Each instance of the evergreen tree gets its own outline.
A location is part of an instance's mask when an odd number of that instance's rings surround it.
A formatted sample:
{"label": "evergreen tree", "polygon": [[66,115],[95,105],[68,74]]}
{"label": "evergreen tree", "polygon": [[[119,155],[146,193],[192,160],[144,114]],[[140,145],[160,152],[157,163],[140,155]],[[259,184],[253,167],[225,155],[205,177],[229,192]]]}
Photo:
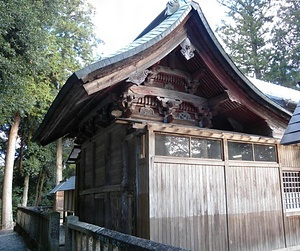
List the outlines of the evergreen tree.
{"label": "evergreen tree", "polygon": [[[52,0],[15,0],[5,1],[1,0],[0,5],[1,14],[0,19],[0,86],[1,90],[0,99],[0,126],[11,128],[8,137],[8,144],[6,152],[2,199],[2,228],[7,229],[12,227],[12,187],[13,171],[16,155],[15,151],[19,128],[25,120],[31,120],[30,124],[38,124],[31,121],[38,121],[47,110],[58,90],[69,75],[93,59],[92,52],[93,47],[98,41],[93,33],[93,26],[91,20],[94,10],[83,0],[72,0],[68,1]],[[27,146],[29,137],[23,143]]]}
{"label": "evergreen tree", "polygon": [[296,84],[300,81],[300,1],[288,1],[280,3],[278,7],[276,24],[273,29],[272,46],[272,57],[267,71],[264,77],[265,80],[282,85],[289,86],[287,87],[295,88]]}
{"label": "evergreen tree", "polygon": [[217,1],[228,9],[227,13],[226,13],[229,19],[226,22],[222,19],[222,25],[217,29],[217,33],[223,41],[231,57],[237,66],[246,74],[250,76],[254,76],[259,79],[263,78],[267,66],[270,59],[271,52],[269,44],[269,36],[270,32],[269,25],[271,24],[273,17],[270,13],[271,3],[267,0],[219,0]]}

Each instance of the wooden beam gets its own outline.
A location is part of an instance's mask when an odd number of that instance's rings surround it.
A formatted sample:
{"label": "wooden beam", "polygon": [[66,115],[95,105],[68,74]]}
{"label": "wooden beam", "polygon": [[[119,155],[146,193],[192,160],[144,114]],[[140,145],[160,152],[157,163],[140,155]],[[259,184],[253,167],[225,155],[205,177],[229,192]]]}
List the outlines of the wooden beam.
{"label": "wooden beam", "polygon": [[198,96],[186,93],[171,90],[167,89],[157,88],[159,87],[141,86],[132,86],[128,89],[135,94],[145,96],[154,96],[169,99],[187,102],[192,104],[196,107],[202,107],[207,101],[207,100]]}
{"label": "wooden beam", "polygon": [[[171,37],[166,37],[161,41],[161,45],[156,48],[151,47],[146,49],[146,50],[139,53],[132,57],[133,59],[129,66],[127,61],[119,70],[106,75],[99,79],[96,79],[83,85],[86,92],[90,95],[103,89],[113,85],[129,77],[133,73],[137,71],[141,71],[146,69],[153,65],[160,60],[166,56],[178,46],[187,36],[185,29],[182,26],[178,31],[175,36]],[[149,50],[152,53],[143,57],[143,53],[145,53]]]}
{"label": "wooden beam", "polygon": [[177,69],[172,69],[168,67],[157,65],[153,67],[150,69],[156,73],[164,73],[170,75],[175,75],[186,79],[188,81],[186,82],[191,82],[193,79],[192,74],[188,72],[179,70]]}
{"label": "wooden beam", "polygon": [[228,92],[225,92],[221,94],[209,99],[208,102],[209,106],[211,107],[215,107],[229,99]]}

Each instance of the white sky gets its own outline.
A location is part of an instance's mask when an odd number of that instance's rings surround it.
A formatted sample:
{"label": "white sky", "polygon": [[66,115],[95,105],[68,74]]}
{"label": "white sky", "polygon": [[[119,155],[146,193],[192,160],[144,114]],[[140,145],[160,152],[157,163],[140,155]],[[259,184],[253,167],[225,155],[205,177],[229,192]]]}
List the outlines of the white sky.
{"label": "white sky", "polygon": [[[105,42],[105,45],[100,47],[99,50],[105,55],[109,54],[125,46],[134,40],[155,17],[163,11],[167,4],[168,0],[88,0],[96,9],[96,15],[94,19],[94,23],[96,27],[96,35]],[[218,4],[216,0],[197,0],[201,8],[212,29],[215,30],[216,25],[220,23],[222,18],[224,18],[224,9]]]}

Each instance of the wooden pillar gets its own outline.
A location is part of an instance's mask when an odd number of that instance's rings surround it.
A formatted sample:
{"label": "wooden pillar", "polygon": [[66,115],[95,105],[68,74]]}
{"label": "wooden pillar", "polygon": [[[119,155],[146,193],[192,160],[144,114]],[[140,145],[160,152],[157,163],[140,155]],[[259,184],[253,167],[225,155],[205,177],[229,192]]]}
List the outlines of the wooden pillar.
{"label": "wooden pillar", "polygon": [[128,143],[126,140],[122,145],[122,166],[123,164],[122,173],[122,185],[121,183],[123,190],[121,200],[122,206],[121,210],[122,210],[121,216],[122,216],[121,220],[122,232],[130,234],[129,229],[129,220],[128,209],[129,211],[128,204],[128,181],[129,183],[128,177],[129,173],[128,158]]}
{"label": "wooden pillar", "polygon": [[[111,185],[111,167],[112,169],[111,162],[111,149],[112,139],[112,135],[113,134],[109,133],[107,135],[107,142],[106,147],[107,145],[107,151],[105,157],[105,185],[107,186]],[[110,192],[105,192],[105,227],[111,229],[112,225],[111,205],[111,196]]]}

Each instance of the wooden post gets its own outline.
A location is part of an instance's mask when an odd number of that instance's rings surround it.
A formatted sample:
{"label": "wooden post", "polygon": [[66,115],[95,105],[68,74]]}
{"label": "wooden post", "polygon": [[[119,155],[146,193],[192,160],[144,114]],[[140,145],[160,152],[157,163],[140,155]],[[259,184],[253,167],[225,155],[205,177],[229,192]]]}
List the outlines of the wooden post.
{"label": "wooden post", "polygon": [[[107,138],[107,150],[105,158],[105,183],[107,186],[111,185],[111,150],[112,138],[112,134],[110,133],[108,133]],[[105,192],[105,227],[107,228],[111,228],[112,224],[111,205],[111,193],[109,192]]]}
{"label": "wooden post", "polygon": [[122,227],[122,232],[130,234],[128,229],[130,229],[128,225],[129,221],[128,216],[128,175],[129,170],[128,163],[128,144],[126,140],[122,145],[122,153],[123,165],[122,176],[123,174],[122,181],[122,185],[123,191],[121,200],[122,206],[121,211],[122,209],[121,217],[122,217],[121,221]]}

